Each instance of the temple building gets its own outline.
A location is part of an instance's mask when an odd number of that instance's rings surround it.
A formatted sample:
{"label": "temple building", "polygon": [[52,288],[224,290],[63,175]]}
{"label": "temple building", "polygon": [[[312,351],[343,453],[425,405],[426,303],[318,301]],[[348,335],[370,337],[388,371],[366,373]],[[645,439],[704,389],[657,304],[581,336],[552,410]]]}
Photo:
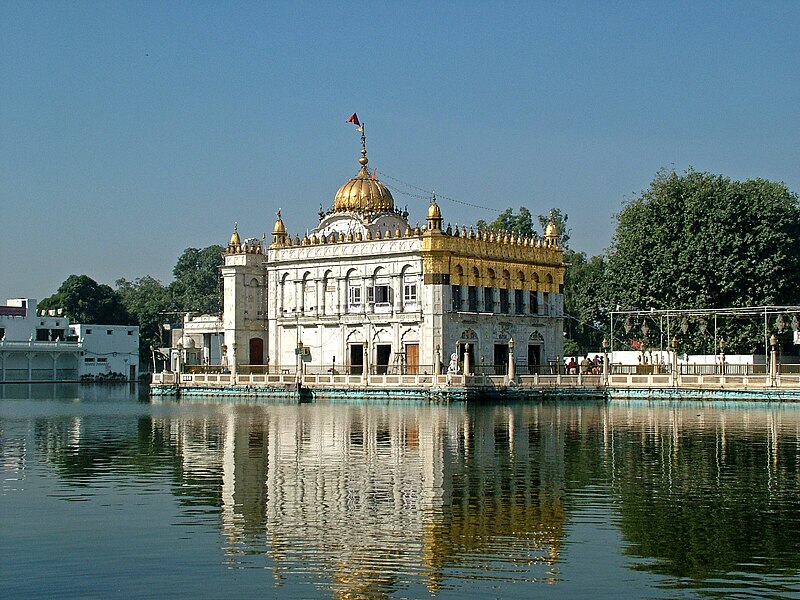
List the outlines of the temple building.
{"label": "temple building", "polygon": [[303,235],[290,234],[278,210],[269,245],[257,238],[242,239],[236,226],[226,249],[222,270],[224,295],[222,362],[235,373],[284,372],[415,374],[444,372],[451,362],[468,373],[505,373],[511,355],[520,374],[537,372],[563,355],[563,289],[565,265],[554,222],[550,221],[543,236],[526,237],[510,232],[482,231],[446,225],[434,194],[423,225],[410,223],[408,212],[397,209],[390,191],[369,169],[365,140],[362,134],[359,172],[336,191],[331,209],[321,210],[318,225]]}

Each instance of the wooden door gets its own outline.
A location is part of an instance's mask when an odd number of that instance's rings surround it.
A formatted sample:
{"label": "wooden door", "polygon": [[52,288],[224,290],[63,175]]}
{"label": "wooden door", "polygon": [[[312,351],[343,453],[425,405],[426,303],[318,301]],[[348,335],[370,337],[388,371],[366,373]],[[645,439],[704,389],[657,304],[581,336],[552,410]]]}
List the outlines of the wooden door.
{"label": "wooden door", "polygon": [[418,374],[419,360],[419,344],[406,344],[405,349],[406,374]]}

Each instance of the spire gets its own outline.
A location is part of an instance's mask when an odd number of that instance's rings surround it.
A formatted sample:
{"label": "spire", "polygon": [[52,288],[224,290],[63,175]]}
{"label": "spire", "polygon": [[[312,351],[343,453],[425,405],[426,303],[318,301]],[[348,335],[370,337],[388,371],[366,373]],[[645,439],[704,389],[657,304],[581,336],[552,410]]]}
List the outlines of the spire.
{"label": "spire", "polygon": [[558,247],[558,233],[557,228],[555,222],[555,215],[552,209],[549,214],[549,221],[546,227],[545,232],[545,241],[547,246]]}
{"label": "spire", "polygon": [[432,193],[431,202],[428,211],[426,227],[427,230],[434,230],[441,231],[442,227],[442,218],[440,209],[436,201],[435,191]]}
{"label": "spire", "polygon": [[241,245],[240,237],[238,233],[238,223],[235,223],[233,232],[230,238],[228,247],[235,247]]}
{"label": "spire", "polygon": [[286,243],[287,233],[283,222],[281,216],[281,209],[278,209],[276,212],[277,219],[273,228],[273,245],[281,245]]}

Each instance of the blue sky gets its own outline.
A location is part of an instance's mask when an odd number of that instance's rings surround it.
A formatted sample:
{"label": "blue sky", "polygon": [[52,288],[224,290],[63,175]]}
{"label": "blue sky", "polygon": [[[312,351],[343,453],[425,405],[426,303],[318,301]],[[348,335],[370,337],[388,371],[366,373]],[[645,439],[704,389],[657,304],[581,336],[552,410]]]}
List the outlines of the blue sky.
{"label": "blue sky", "polygon": [[47,297],[70,273],[87,274],[103,284],[150,274],[168,284],[175,261],[185,248],[227,243],[235,221],[245,238],[270,233],[278,207],[291,233],[315,227],[319,206],[330,207],[336,190],[358,171],[359,137],[345,119],[355,111],[366,124],[370,164],[392,188],[397,206],[408,206],[411,221],[424,220],[428,191],[435,189],[446,221],[461,224],[493,219],[504,208],[526,206],[536,215],[556,206],[569,215],[573,248],[595,255],[609,246],[621,203],[644,190],[661,167],[708,171],[739,179],[761,177],[784,182],[797,193],[800,185],[800,2],[438,2],[370,3],[40,2],[5,0],[0,6],[0,202],[2,216],[0,297]]}

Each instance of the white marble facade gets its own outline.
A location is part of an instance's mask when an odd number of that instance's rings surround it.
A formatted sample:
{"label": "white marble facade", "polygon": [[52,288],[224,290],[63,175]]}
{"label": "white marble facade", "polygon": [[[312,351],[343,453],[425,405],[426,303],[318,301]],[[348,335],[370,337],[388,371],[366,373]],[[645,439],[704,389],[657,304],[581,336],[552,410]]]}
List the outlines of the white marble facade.
{"label": "white marble facade", "polygon": [[266,248],[261,240],[241,240],[236,227],[225,253],[223,322],[226,362],[234,371],[280,370],[285,373],[330,371],[360,373],[365,367],[373,373],[433,373],[456,352],[463,370],[465,347],[470,346],[470,371],[499,372],[507,362],[510,346],[521,371],[534,364],[546,367],[563,353],[563,261],[553,231],[548,231],[543,239],[445,229],[435,197],[431,202],[424,227],[409,224],[407,212],[395,209],[390,191],[366,169],[366,151],[362,143],[361,171],[338,190],[332,209],[320,213],[320,223],[303,237],[288,235],[279,210],[271,244]]}

